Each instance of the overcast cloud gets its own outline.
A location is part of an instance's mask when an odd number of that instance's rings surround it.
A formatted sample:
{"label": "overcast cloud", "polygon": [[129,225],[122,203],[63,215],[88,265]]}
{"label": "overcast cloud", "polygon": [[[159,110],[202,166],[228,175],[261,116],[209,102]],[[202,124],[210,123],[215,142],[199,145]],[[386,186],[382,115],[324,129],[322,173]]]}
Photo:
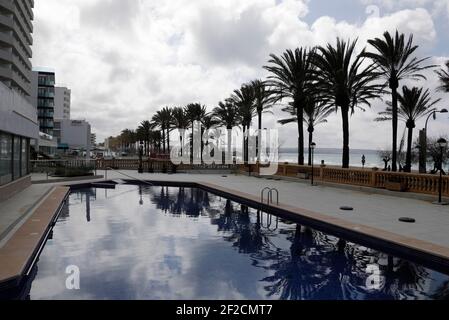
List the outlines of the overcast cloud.
{"label": "overcast cloud", "polygon": [[[201,102],[211,109],[244,82],[267,76],[262,68],[271,52],[278,54],[290,47],[319,45],[335,41],[337,36],[354,39],[359,36],[359,46],[364,47],[367,39],[382,35],[383,31],[399,29],[403,33],[414,33],[416,41],[421,47],[419,55],[432,57],[432,62],[441,64],[449,58],[448,41],[449,0],[344,0],[334,16],[327,5],[329,0],[105,0],[40,0],[35,2],[34,66],[52,67],[56,72],[57,82],[72,88],[72,118],[86,119],[91,123],[101,142],[107,136],[119,134],[122,129],[136,127],[141,120],[149,119],[161,106],[183,106],[191,102]],[[351,120],[351,147],[356,148],[386,148],[390,142],[390,125],[372,122],[378,112],[383,110],[385,103],[377,100],[370,111],[356,113]],[[317,129],[317,143],[324,147],[337,147],[341,145],[341,119],[337,114],[329,119],[329,123]],[[280,128],[281,140],[284,146],[295,146],[297,129],[292,125]],[[432,125],[432,134],[448,133],[448,120],[446,116]],[[266,115],[264,127],[277,126],[275,119],[283,114],[277,110],[274,115]],[[417,83],[434,89],[437,84],[437,77],[430,71],[428,81]],[[449,107],[449,95],[434,94],[444,99],[441,106]]]}

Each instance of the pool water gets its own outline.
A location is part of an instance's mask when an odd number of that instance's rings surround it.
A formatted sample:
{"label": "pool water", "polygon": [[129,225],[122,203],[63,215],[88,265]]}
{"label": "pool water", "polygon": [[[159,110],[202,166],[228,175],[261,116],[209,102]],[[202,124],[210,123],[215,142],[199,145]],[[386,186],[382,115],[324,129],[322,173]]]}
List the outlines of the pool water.
{"label": "pool water", "polygon": [[[449,298],[449,276],[359,245],[350,243],[287,220],[268,215],[200,189],[125,185],[120,185],[114,190],[96,189],[92,188],[73,191],[53,231],[53,235],[44,248],[24,296],[31,299],[264,299],[306,300],[443,299]],[[366,271],[369,266],[379,269],[378,282],[366,282],[371,274]],[[79,277],[79,289],[74,285]]]}

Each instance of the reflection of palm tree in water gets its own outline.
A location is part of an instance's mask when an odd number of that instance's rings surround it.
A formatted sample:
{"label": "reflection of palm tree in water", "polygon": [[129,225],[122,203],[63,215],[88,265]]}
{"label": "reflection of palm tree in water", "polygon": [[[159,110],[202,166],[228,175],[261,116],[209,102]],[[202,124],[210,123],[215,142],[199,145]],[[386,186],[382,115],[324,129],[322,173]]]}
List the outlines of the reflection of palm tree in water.
{"label": "reflection of palm tree in water", "polygon": [[200,189],[179,187],[176,192],[176,188],[164,187],[160,187],[160,189],[153,187],[147,191],[150,195],[152,203],[156,206],[157,209],[161,210],[165,213],[168,213],[176,215],[180,215],[184,214],[190,217],[197,217],[203,214],[204,211],[210,207],[210,194]]}
{"label": "reflection of palm tree in water", "polygon": [[266,277],[263,281],[271,283],[265,287],[268,293],[268,297],[278,296],[281,300],[292,300],[313,299],[316,292],[325,285],[327,275],[329,267],[319,254],[323,249],[317,250],[318,242],[317,232],[308,228],[303,228],[298,224],[292,235],[288,238],[292,243],[290,248],[290,252],[284,251],[277,248],[270,248],[269,252],[264,252],[264,256],[260,258],[267,261],[273,260],[274,262],[263,268],[274,273],[272,276]]}
{"label": "reflection of palm tree in water", "polygon": [[[265,287],[268,297],[278,297],[282,299],[386,299],[401,299],[409,289],[414,292],[423,290],[424,280],[429,276],[424,268],[396,259],[387,259],[387,256],[361,246],[349,244],[332,236],[299,225],[290,230],[284,223],[280,230],[272,231],[262,228],[262,218],[260,212],[252,220],[249,208],[243,205],[239,208],[230,200],[226,200],[224,206],[211,208],[208,193],[198,189],[189,189],[179,188],[177,194],[171,194],[169,188],[162,188],[159,195],[152,199],[158,207],[176,214],[185,214],[191,217],[197,217],[205,211],[210,218],[212,225],[216,225],[226,241],[231,242],[241,253],[250,255],[253,266],[266,270],[271,275],[261,280],[268,283]],[[385,278],[384,286],[379,291],[367,291],[365,287],[368,276],[366,269],[369,264],[379,265]],[[285,233],[291,244],[289,252],[271,240],[276,238]],[[449,290],[442,288],[442,295]]]}

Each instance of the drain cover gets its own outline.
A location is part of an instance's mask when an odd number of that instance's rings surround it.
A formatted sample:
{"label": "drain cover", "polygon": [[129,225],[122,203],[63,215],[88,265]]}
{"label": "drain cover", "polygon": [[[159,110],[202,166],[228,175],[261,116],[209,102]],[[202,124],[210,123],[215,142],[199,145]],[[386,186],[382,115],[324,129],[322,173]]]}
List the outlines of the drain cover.
{"label": "drain cover", "polygon": [[340,210],[345,211],[352,211],[355,209],[353,207],[345,206],[341,207],[340,206]]}
{"label": "drain cover", "polygon": [[405,217],[399,219],[400,222],[409,223],[414,223],[417,221],[415,220],[416,219]]}

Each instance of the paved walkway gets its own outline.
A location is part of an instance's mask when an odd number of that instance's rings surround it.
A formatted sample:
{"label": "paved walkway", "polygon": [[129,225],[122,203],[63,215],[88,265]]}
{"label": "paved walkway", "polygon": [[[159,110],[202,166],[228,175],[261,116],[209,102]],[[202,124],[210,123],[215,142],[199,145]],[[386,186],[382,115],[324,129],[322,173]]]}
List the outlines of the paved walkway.
{"label": "paved walkway", "polygon": [[[121,171],[124,173],[137,179],[163,181],[204,182],[220,186],[260,198],[260,193],[263,188],[268,186],[280,190],[280,202],[285,205],[291,206],[315,212],[334,218],[342,219],[354,224],[358,224],[397,234],[403,236],[432,243],[449,249],[449,206],[437,206],[427,201],[397,197],[393,196],[326,186],[317,186],[313,187],[303,182],[277,181],[239,175],[229,175],[225,178],[220,175],[206,175],[184,174],[169,175],[163,174],[138,174],[134,171]],[[416,219],[416,224],[401,223],[397,220],[402,217],[408,217]],[[108,172],[108,179],[124,179],[127,178],[116,172]],[[353,207],[354,211],[346,212],[339,209],[343,206]]]}
{"label": "paved walkway", "polygon": [[53,188],[49,185],[40,186],[33,185],[11,198],[5,201],[0,204],[0,248],[2,245],[3,239],[15,228],[32,212],[34,208],[49,192]]}

